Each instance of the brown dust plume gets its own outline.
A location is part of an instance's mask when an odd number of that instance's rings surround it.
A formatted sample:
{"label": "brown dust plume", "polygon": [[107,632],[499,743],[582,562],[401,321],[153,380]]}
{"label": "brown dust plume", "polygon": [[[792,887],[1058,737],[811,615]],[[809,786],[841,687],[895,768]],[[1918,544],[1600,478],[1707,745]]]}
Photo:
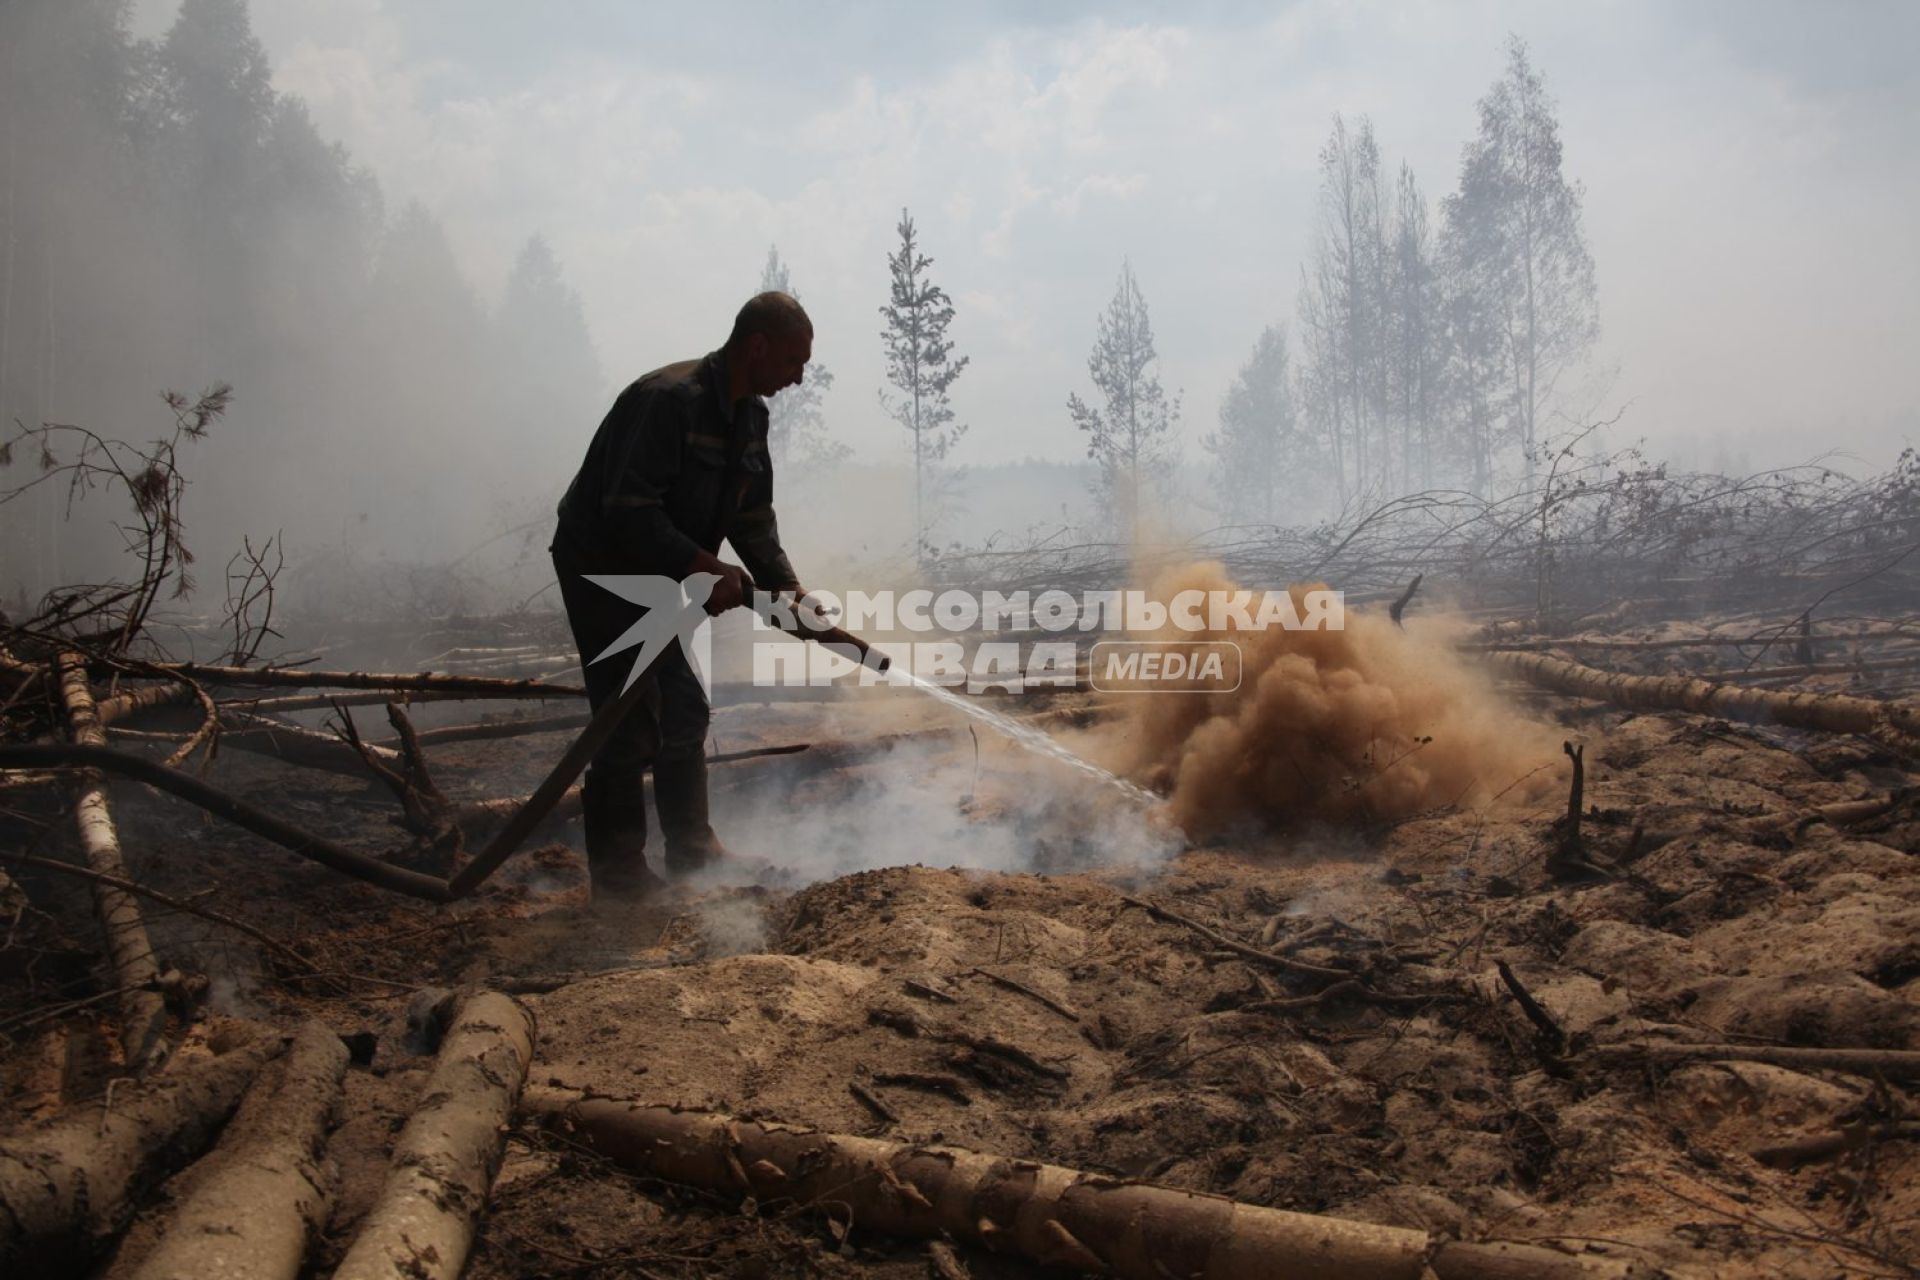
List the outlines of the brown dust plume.
{"label": "brown dust plume", "polygon": [[[1107,764],[1169,796],[1169,816],[1191,838],[1204,838],[1250,822],[1282,827],[1314,822],[1356,826],[1408,816],[1438,806],[1480,807],[1500,796],[1507,802],[1533,802],[1557,787],[1558,733],[1504,703],[1483,673],[1467,665],[1430,621],[1422,633],[1401,631],[1386,616],[1347,611],[1344,631],[1234,630],[1201,635],[1164,629],[1157,640],[1233,641],[1243,650],[1243,682],[1234,692],[1144,694],[1126,698],[1128,709],[1098,740]],[[1236,591],[1220,563],[1203,562],[1167,571],[1148,590],[1163,603],[1182,590]],[[1289,588],[1302,615],[1307,585]]]}

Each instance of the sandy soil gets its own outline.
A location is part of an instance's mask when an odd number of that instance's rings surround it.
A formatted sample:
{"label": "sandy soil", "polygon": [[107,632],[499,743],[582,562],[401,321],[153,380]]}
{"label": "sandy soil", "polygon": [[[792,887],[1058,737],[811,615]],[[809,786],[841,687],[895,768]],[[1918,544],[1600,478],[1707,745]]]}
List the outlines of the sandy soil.
{"label": "sandy soil", "polygon": [[[777,867],[754,883],[716,886],[627,911],[587,905],[579,856],[562,844],[528,853],[481,898],[443,912],[357,887],[126,787],[120,803],[136,873],[163,890],[199,893],[307,950],[336,981],[298,980],[202,920],[158,915],[154,928],[173,963],[211,972],[217,1010],[278,1020],[315,1012],[343,1033],[372,1033],[370,1061],[349,1073],[347,1112],[329,1147],[342,1187],[319,1263],[337,1258],[377,1189],[389,1146],[431,1062],[407,1032],[414,989],[619,969],[525,998],[539,1020],[534,1082],[918,1142],[947,1142],[1302,1210],[1635,1259],[1682,1276],[1900,1276],[1920,1265],[1920,1150],[1896,1141],[1782,1169],[1754,1151],[1851,1122],[1915,1117],[1911,1083],[1730,1062],[1668,1068],[1583,1066],[1581,1048],[1663,1038],[1920,1049],[1920,812],[1912,799],[1863,827],[1769,830],[1760,819],[1911,784],[1914,777],[1870,745],[1560,702],[1542,714],[1586,746],[1589,847],[1623,863],[1619,876],[1565,884],[1545,870],[1557,800],[1427,815],[1354,833],[1244,831],[1184,850],[1118,803],[910,698],[725,710],[715,722],[719,749],[801,740],[887,741],[842,769],[809,768],[805,755],[715,773],[720,834]],[[926,1276],[925,1246],[837,1230],[821,1219],[636,1180],[539,1135],[514,1133],[469,1275]],[[218,779],[320,829],[370,845],[392,841],[391,802],[352,779],[285,772],[235,754],[217,766]],[[83,1096],[109,1067],[85,1009],[16,1037],[4,1064],[9,1114]],[[444,749],[441,781],[458,798],[524,790],[561,746],[545,735]],[[1149,901],[1239,941],[1354,974],[1392,1005],[1316,994],[1328,981],[1250,960],[1127,900]],[[45,945],[43,966],[4,978],[18,995],[59,967],[58,929],[84,927],[84,900],[69,887],[33,882],[55,912],[19,945]],[[1545,1046],[1496,973],[1504,961],[1570,1036],[1567,1058]],[[1043,1275],[1003,1258],[962,1250],[975,1276]],[[885,1119],[854,1095],[857,1082],[893,1115]]]}

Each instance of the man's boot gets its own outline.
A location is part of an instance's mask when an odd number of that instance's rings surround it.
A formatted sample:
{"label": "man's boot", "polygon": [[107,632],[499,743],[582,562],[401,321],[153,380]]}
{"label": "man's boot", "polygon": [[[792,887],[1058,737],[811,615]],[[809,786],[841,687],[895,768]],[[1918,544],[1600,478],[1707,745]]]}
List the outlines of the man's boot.
{"label": "man's boot", "polygon": [[730,857],[710,826],[706,760],[700,754],[678,759],[657,759],[653,765],[654,795],[665,842],[665,860],[668,873],[682,877]]}
{"label": "man's boot", "polygon": [[645,853],[647,823],[644,799],[638,779],[610,779],[591,769],[582,788],[582,819],[593,900],[639,901],[665,886],[663,880],[648,868]]}

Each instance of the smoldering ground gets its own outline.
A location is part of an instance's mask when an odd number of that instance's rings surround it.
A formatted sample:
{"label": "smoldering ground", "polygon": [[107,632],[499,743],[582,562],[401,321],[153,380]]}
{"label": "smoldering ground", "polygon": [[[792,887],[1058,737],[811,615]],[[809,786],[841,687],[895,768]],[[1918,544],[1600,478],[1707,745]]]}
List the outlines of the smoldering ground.
{"label": "smoldering ground", "polygon": [[764,946],[764,925],[759,909],[723,891],[751,881],[788,891],[864,871],[909,865],[997,872],[1158,871],[1185,845],[1181,837],[1157,815],[1114,799],[1111,792],[1073,770],[1036,758],[1013,743],[991,741],[983,731],[975,737],[962,733],[939,742],[898,741],[861,762],[790,789],[772,789],[716,798],[716,828],[742,863],[687,882],[689,890],[704,895],[697,908],[708,948],[727,955]]}

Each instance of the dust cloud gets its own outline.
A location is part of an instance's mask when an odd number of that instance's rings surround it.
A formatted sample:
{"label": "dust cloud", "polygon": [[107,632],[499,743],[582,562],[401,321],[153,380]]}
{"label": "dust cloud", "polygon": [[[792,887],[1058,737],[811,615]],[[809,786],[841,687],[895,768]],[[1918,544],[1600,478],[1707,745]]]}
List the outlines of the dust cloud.
{"label": "dust cloud", "polygon": [[[1385,616],[1348,610],[1344,630],[1295,631],[1278,628],[1196,634],[1170,631],[1153,638],[1235,642],[1243,652],[1243,681],[1235,692],[1129,696],[1125,712],[1093,739],[1106,763],[1168,796],[1169,817],[1190,837],[1203,840],[1251,825],[1345,824],[1355,827],[1402,818],[1437,806],[1533,802],[1555,788],[1559,735],[1505,703],[1488,681],[1449,649],[1444,622],[1402,631]],[[1163,602],[1182,590],[1236,591],[1220,563],[1204,561],[1164,572],[1147,590]],[[1303,615],[1305,585],[1290,588]]]}

